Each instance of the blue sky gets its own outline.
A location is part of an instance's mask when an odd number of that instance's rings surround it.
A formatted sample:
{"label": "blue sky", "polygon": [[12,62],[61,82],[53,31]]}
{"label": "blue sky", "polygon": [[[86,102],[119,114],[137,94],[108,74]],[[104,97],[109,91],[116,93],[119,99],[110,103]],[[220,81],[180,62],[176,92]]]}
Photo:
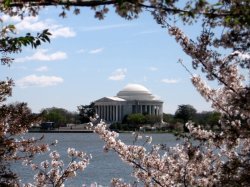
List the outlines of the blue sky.
{"label": "blue sky", "polygon": [[[39,112],[42,108],[55,107],[61,107],[71,111],[77,111],[77,106],[88,104],[92,101],[96,100],[105,96],[114,96],[124,87],[130,83],[142,84],[160,99],[164,101],[164,113],[174,113],[179,105],[184,104],[191,104],[199,111],[206,111],[211,110],[210,105],[197,93],[190,80],[190,76],[177,61],[181,58],[191,70],[191,60],[182,50],[172,37],[169,36],[166,30],[157,25],[149,13],[143,13],[138,19],[130,21],[124,20],[111,11],[104,20],[100,21],[94,18],[94,13],[88,9],[82,9],[80,15],[76,16],[69,13],[66,19],[58,17],[60,8],[47,8],[40,13],[38,17],[27,17],[21,20],[3,15],[1,16],[5,23],[14,23],[18,29],[18,33],[37,32],[48,27],[53,35],[50,44],[44,44],[37,49],[24,48],[22,53],[15,55],[16,60],[10,67],[1,65],[0,74],[1,81],[7,77],[12,77],[15,82],[12,97],[8,99],[8,102],[27,102],[29,107],[35,112]],[[187,34],[193,37],[199,33],[199,29],[196,25],[191,27],[183,27]]]}

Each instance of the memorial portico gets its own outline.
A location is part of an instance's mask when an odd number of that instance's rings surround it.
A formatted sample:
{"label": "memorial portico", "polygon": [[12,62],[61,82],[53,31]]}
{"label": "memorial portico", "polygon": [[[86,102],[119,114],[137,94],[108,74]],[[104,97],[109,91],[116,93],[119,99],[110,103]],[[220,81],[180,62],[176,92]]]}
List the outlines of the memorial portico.
{"label": "memorial portico", "polygon": [[111,97],[104,97],[94,102],[96,112],[99,116],[102,119],[109,122],[120,122],[123,120],[124,116],[135,113],[139,113],[153,115],[161,116],[162,119],[163,111],[163,101],[159,100],[158,100],[152,95],[148,89],[141,85],[135,84],[128,84],[124,89],[119,92],[118,92],[117,96]]}

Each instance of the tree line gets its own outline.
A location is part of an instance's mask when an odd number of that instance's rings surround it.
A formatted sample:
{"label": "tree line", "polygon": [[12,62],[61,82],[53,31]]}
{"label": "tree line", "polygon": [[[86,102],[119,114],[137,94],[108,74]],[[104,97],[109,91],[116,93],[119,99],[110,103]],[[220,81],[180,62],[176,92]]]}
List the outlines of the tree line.
{"label": "tree line", "polygon": [[[167,130],[179,130],[183,131],[184,125],[186,123],[190,120],[203,127],[206,129],[214,130],[219,128],[218,121],[220,117],[220,113],[213,111],[209,111],[199,112],[191,105],[179,105],[177,109],[174,114],[169,114],[163,113],[163,122],[160,116],[145,114],[138,113],[127,115],[123,118],[122,122],[116,123],[111,124],[110,128],[114,130],[128,130],[132,131],[135,130],[139,130],[141,126],[148,125],[152,127],[158,124],[164,123],[168,124],[162,129]],[[54,107],[43,109],[42,110],[40,115],[42,116],[43,122],[54,122],[56,127],[62,127],[67,125],[65,124],[81,124],[90,122],[90,117],[94,117],[96,113],[94,107],[94,103],[90,103],[89,105],[81,105],[77,107],[78,111],[76,112],[71,112],[65,109],[61,108]]]}

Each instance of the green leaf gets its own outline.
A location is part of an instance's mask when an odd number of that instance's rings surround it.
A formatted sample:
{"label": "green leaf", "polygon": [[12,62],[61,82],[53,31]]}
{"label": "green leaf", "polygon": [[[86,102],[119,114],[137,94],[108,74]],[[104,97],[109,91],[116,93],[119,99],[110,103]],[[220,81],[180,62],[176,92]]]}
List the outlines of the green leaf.
{"label": "green leaf", "polygon": [[9,7],[11,2],[11,0],[4,0],[3,5],[4,3],[4,7]]}

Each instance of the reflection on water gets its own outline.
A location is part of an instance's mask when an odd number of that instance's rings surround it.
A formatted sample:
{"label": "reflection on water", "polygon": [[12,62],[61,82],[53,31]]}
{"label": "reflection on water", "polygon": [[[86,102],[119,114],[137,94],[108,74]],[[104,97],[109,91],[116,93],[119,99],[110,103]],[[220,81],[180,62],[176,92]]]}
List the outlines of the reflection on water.
{"label": "reflection on water", "polygon": [[[87,168],[82,172],[78,172],[77,177],[70,180],[66,183],[66,186],[70,186],[77,187],[83,184],[89,185],[93,182],[97,182],[97,183],[102,185],[109,186],[110,180],[113,178],[123,178],[124,181],[134,183],[132,182],[136,180],[131,176],[132,169],[128,165],[124,163],[119,159],[118,155],[111,151],[105,154],[103,151],[104,142],[96,134],[92,133],[47,133],[43,135],[45,136],[44,141],[50,143],[57,139],[59,141],[56,147],[52,148],[52,150],[57,150],[66,164],[70,161],[67,155],[67,148],[70,147],[76,148],[78,150],[84,151],[88,154],[92,154],[92,158]],[[174,146],[176,143],[176,139],[173,135],[169,134],[145,134],[153,137],[152,144],[165,144],[168,146]],[[33,182],[34,173],[29,167],[18,164],[14,164],[13,167],[20,175],[23,183]],[[124,133],[125,134],[120,134],[119,138],[123,141],[128,144],[132,144],[133,140],[134,140],[132,134]],[[37,162],[48,159],[48,154],[42,154],[37,157]],[[37,137],[41,137],[42,133],[30,133],[26,136]]]}

